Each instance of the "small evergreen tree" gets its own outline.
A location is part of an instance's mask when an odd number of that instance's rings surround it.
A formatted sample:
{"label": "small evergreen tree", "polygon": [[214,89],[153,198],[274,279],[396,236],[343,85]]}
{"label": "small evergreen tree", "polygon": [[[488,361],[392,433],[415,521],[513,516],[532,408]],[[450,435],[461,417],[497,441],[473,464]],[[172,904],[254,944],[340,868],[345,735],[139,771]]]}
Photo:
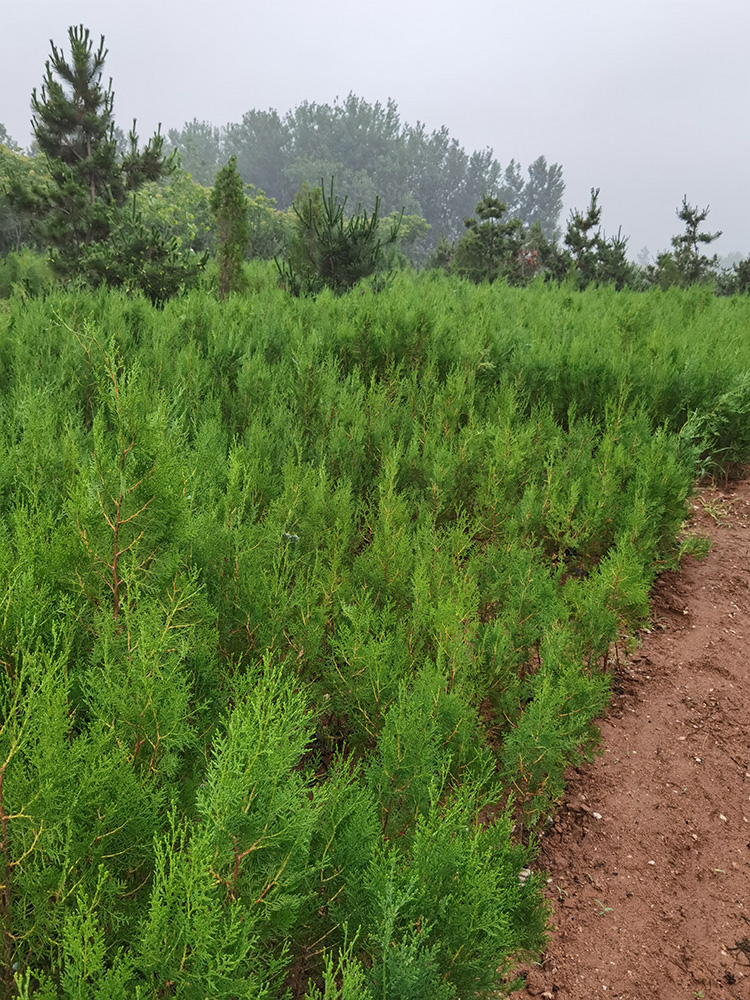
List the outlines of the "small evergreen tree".
{"label": "small evergreen tree", "polygon": [[619,229],[616,236],[607,239],[600,227],[602,209],[598,202],[599,189],[592,189],[590,203],[585,213],[575,210],[571,213],[564,241],[568,251],[569,269],[573,271],[579,287],[584,288],[591,284],[614,284],[618,290],[634,281],[636,270],[626,257],[627,241]]}
{"label": "small evergreen tree", "polygon": [[250,237],[248,217],[248,206],[242,179],[236,169],[236,156],[232,155],[225,166],[218,172],[211,195],[210,203],[217,220],[216,253],[219,265],[219,280],[221,297],[225,299],[229,293],[242,291],[244,284],[242,267]]}
{"label": "small evergreen tree", "polygon": [[523,244],[523,225],[519,218],[501,221],[506,212],[506,203],[486,194],[476,206],[475,215],[479,218],[469,217],[464,222],[467,232],[457,245],[452,263],[452,272],[476,282],[487,281],[491,283],[500,277],[511,279],[515,276],[516,261]]}
{"label": "small evergreen tree", "polygon": [[733,271],[734,286],[733,291],[738,294],[750,294],[750,255],[734,264]]}
{"label": "small evergreen tree", "polygon": [[676,280],[668,283],[677,283],[684,287],[703,282],[716,276],[718,265],[718,255],[709,257],[701,252],[701,246],[710,244],[722,235],[721,231],[714,233],[700,232],[700,227],[710,213],[708,205],[700,212],[696,206],[689,205],[684,195],[681,208],[677,210],[677,216],[685,225],[685,232],[675,236],[671,240],[673,251],[659,256],[657,263],[657,270],[663,277],[671,271],[676,272]]}
{"label": "small evergreen tree", "polygon": [[146,225],[134,205],[130,214],[122,213],[122,223],[113,229],[108,240],[91,243],[83,247],[77,263],[77,276],[93,287],[104,285],[111,288],[121,288],[128,292],[140,291],[155,305],[161,306],[182,289],[192,286],[207,264],[208,252],[197,254],[192,249],[181,251],[179,237],[165,235],[157,224]]}
{"label": "small evergreen tree", "polygon": [[569,250],[578,278],[579,284],[583,287],[595,280],[596,272],[598,235],[602,209],[598,203],[599,189],[591,189],[591,201],[584,215],[577,209],[572,210],[564,240],[565,245]]}
{"label": "small evergreen tree", "polygon": [[282,285],[295,295],[316,294],[326,287],[338,294],[345,292],[362,279],[389,270],[385,249],[397,244],[402,215],[396,216],[385,236],[381,233],[379,215],[380,201],[377,197],[373,211],[370,215],[359,204],[354,216],[345,217],[346,198],[340,202],[334,193],[334,181],[332,177],[328,195],[322,179],[319,188],[304,194],[300,205],[295,201],[293,227],[285,262],[276,261]]}
{"label": "small evergreen tree", "polygon": [[427,260],[426,267],[429,269],[440,269],[450,274],[455,249],[455,245],[443,234],[441,234],[434,249]]}
{"label": "small evergreen tree", "polygon": [[137,133],[131,129],[129,150],[123,157],[118,153],[113,111],[114,95],[111,84],[105,89],[102,83],[102,73],[107,54],[103,36],[96,51],[87,28],[81,26],[69,28],[70,62],[53,43],[51,59],[46,62],[46,76],[40,93],[32,92],[33,130],[39,149],[46,157],[51,183],[46,191],[35,190],[29,194],[38,226],[45,241],[56,250],[58,268],[65,274],[74,273],[81,246],[108,238],[115,222],[112,210],[123,206],[131,193],[148,180],[155,180],[172,170],[172,164],[162,156],[162,139],[158,132],[139,153]]}

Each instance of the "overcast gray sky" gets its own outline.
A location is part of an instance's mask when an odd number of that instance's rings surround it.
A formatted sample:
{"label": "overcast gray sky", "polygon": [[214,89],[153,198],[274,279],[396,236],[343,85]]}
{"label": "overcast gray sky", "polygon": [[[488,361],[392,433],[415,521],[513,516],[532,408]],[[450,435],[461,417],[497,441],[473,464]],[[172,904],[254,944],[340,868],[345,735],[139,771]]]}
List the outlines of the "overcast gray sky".
{"label": "overcast gray sky", "polygon": [[197,117],[220,125],[239,120],[247,109],[272,107],[283,112],[304,100],[329,102],[352,91],[369,101],[395,99],[404,122],[422,121],[431,129],[445,124],[467,149],[491,147],[503,166],[513,157],[525,166],[540,154],[563,165],[566,188],[565,211],[587,205],[591,186],[600,187],[607,233],[621,226],[633,256],[646,244],[652,253],[665,248],[680,225],[674,213],[685,193],[691,203],[712,208],[707,225],[725,232],[713,247],[721,254],[750,251],[750,127],[750,0],[430,0],[379,0],[378,4],[348,0],[26,0],[0,0],[0,120],[23,146],[29,142],[30,92],[41,84],[50,40],[65,46],[68,25],[84,23],[96,38],[104,34],[109,51],[106,71],[114,80],[116,118],[123,127],[135,116],[143,139],[161,122],[164,131]]}

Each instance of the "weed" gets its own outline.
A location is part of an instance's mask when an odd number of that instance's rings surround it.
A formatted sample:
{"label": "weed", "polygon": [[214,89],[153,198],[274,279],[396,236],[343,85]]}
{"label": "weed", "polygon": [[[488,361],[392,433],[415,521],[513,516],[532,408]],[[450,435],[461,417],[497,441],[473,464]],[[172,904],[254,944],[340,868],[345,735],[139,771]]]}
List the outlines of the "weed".
{"label": "weed", "polygon": [[727,518],[732,507],[732,503],[725,503],[717,498],[707,498],[700,496],[699,500],[705,512],[711,517],[715,524],[719,525],[726,524]]}

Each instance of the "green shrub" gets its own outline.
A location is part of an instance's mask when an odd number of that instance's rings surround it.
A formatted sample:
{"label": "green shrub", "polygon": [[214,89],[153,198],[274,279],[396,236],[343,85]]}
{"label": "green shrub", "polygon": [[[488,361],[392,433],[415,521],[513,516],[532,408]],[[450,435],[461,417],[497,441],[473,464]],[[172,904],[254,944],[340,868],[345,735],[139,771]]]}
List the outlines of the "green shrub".
{"label": "green shrub", "polygon": [[40,295],[53,289],[57,285],[57,281],[44,254],[31,250],[22,250],[0,256],[0,298],[6,299],[14,294],[22,298]]}
{"label": "green shrub", "polygon": [[146,298],[104,289],[10,298],[0,315],[0,751],[3,809],[10,831],[1,848],[11,891],[0,900],[3,990],[30,997],[225,996],[338,998],[493,995],[519,955],[541,946],[545,915],[538,878],[518,879],[532,859],[533,830],[561,798],[566,767],[596,752],[596,719],[606,705],[612,649],[644,622],[653,575],[673,562],[694,474],[732,445],[737,462],[744,456],[747,301],[673,290],[642,295],[531,285],[523,290],[399,272],[384,293],[295,299],[277,288],[273,268],[256,262],[244,266],[251,294],[219,302],[208,286],[154,307]]}

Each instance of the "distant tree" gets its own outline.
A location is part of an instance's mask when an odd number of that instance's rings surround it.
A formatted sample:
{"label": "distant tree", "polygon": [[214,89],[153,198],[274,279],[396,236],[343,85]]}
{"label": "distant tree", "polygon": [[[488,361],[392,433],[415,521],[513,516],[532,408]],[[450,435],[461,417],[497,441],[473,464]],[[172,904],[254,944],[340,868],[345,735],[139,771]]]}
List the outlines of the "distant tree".
{"label": "distant tree", "polygon": [[452,261],[452,272],[476,282],[487,281],[491,283],[499,278],[514,279],[518,255],[523,245],[524,234],[522,222],[517,218],[503,221],[503,217],[506,213],[506,204],[486,194],[476,206],[475,217],[470,217],[465,220],[466,233],[456,247]]}
{"label": "distant tree", "polygon": [[432,233],[435,240],[442,234],[451,240],[458,240],[464,232],[464,219],[473,213],[476,205],[485,193],[497,190],[501,169],[490,150],[476,151],[469,155],[445,127],[428,134],[423,125],[408,129],[406,139],[407,189],[419,212],[432,227]]}
{"label": "distant tree", "polygon": [[537,220],[550,240],[556,239],[564,189],[561,167],[540,157],[530,165],[525,178],[517,165],[504,176],[491,148],[468,153],[444,126],[431,132],[422,124],[402,124],[395,101],[369,103],[352,94],[331,104],[304,102],[282,116],[275,111],[249,111],[238,125],[228,125],[222,137],[226,151],[237,156],[237,167],[246,183],[257,185],[283,209],[290,207],[295,193],[303,184],[313,188],[321,176],[336,176],[338,190],[353,204],[360,203],[370,211],[377,194],[382,214],[401,211],[424,218],[431,229],[421,253],[424,260],[442,234],[454,242],[464,234],[463,222],[486,192],[508,203],[508,215],[520,217],[527,228]]}
{"label": "distant tree", "polygon": [[4,146],[10,150],[18,150],[18,146],[8,132],[4,124],[0,123],[0,146]]}
{"label": "distant tree", "polygon": [[562,167],[557,164],[548,165],[545,156],[539,156],[527,169],[528,179],[524,181],[520,165],[512,159],[505,171],[499,190],[499,197],[507,203],[509,215],[519,218],[525,227],[529,228],[535,223],[539,224],[544,235],[547,239],[554,242],[560,237],[559,220],[565,187],[562,175]]}
{"label": "distant tree", "polygon": [[314,295],[327,288],[340,295],[364,278],[385,273],[388,269],[387,248],[397,245],[401,216],[397,217],[384,237],[380,227],[378,198],[371,214],[359,207],[353,216],[345,216],[346,197],[341,202],[334,192],[334,179],[327,194],[322,179],[317,189],[303,191],[293,206],[293,225],[285,262],[277,261],[282,286],[295,295]]}
{"label": "distant tree", "polygon": [[733,251],[719,256],[718,261],[719,267],[725,270],[731,270],[734,266],[742,261],[745,255],[739,251]]}
{"label": "distant tree", "polygon": [[194,119],[184,125],[182,129],[170,129],[167,134],[169,150],[176,152],[179,158],[180,166],[200,185],[211,186],[218,170],[225,158],[224,147],[224,138],[222,130],[208,122]]}
{"label": "distant tree", "polygon": [[287,175],[286,170],[295,159],[292,147],[292,140],[289,124],[274,110],[263,111],[251,110],[244,115],[240,123],[227,126],[225,137],[225,152],[237,156],[237,168],[246,183],[254,185],[276,200],[283,210],[290,207],[298,187]]}
{"label": "distant tree", "polygon": [[[373,208],[375,200],[379,195],[376,182],[372,174],[365,170],[355,170],[348,168],[342,160],[324,159],[296,158],[284,171],[299,191],[303,187],[311,187],[315,182],[315,178],[335,176],[338,189],[345,195],[351,204],[360,204],[369,211]],[[383,205],[383,198],[380,196],[381,210]]]}
{"label": "distant tree", "polygon": [[216,218],[216,231],[215,254],[219,264],[219,284],[221,297],[226,298],[230,293],[242,291],[244,285],[243,272],[243,265],[250,238],[248,219],[248,208],[242,179],[236,169],[236,156],[231,156],[226,166],[218,172],[211,195],[210,204]]}
{"label": "distant tree", "polygon": [[728,266],[723,266],[717,277],[716,284],[717,295],[745,295],[750,294],[750,256],[743,259],[739,253],[729,255],[731,262]]}
{"label": "distant tree", "polygon": [[403,132],[397,107],[394,101],[370,103],[351,93],[344,99],[335,101],[332,105],[304,102],[286,114],[284,120],[289,138],[289,160],[284,172],[297,188],[303,183],[313,186],[321,176],[335,176],[337,188],[353,205],[360,203],[370,211],[377,195],[380,199],[381,212],[399,211],[403,205],[410,212],[417,207],[404,199],[408,166],[404,154]]}
{"label": "distant tree", "polygon": [[512,158],[510,162],[506,167],[498,184],[497,195],[500,199],[505,202],[511,215],[520,217],[520,213],[525,183],[522,172],[521,164]]}
{"label": "distant tree", "polygon": [[734,285],[733,292],[736,294],[750,294],[750,255],[733,265],[733,271]]}

